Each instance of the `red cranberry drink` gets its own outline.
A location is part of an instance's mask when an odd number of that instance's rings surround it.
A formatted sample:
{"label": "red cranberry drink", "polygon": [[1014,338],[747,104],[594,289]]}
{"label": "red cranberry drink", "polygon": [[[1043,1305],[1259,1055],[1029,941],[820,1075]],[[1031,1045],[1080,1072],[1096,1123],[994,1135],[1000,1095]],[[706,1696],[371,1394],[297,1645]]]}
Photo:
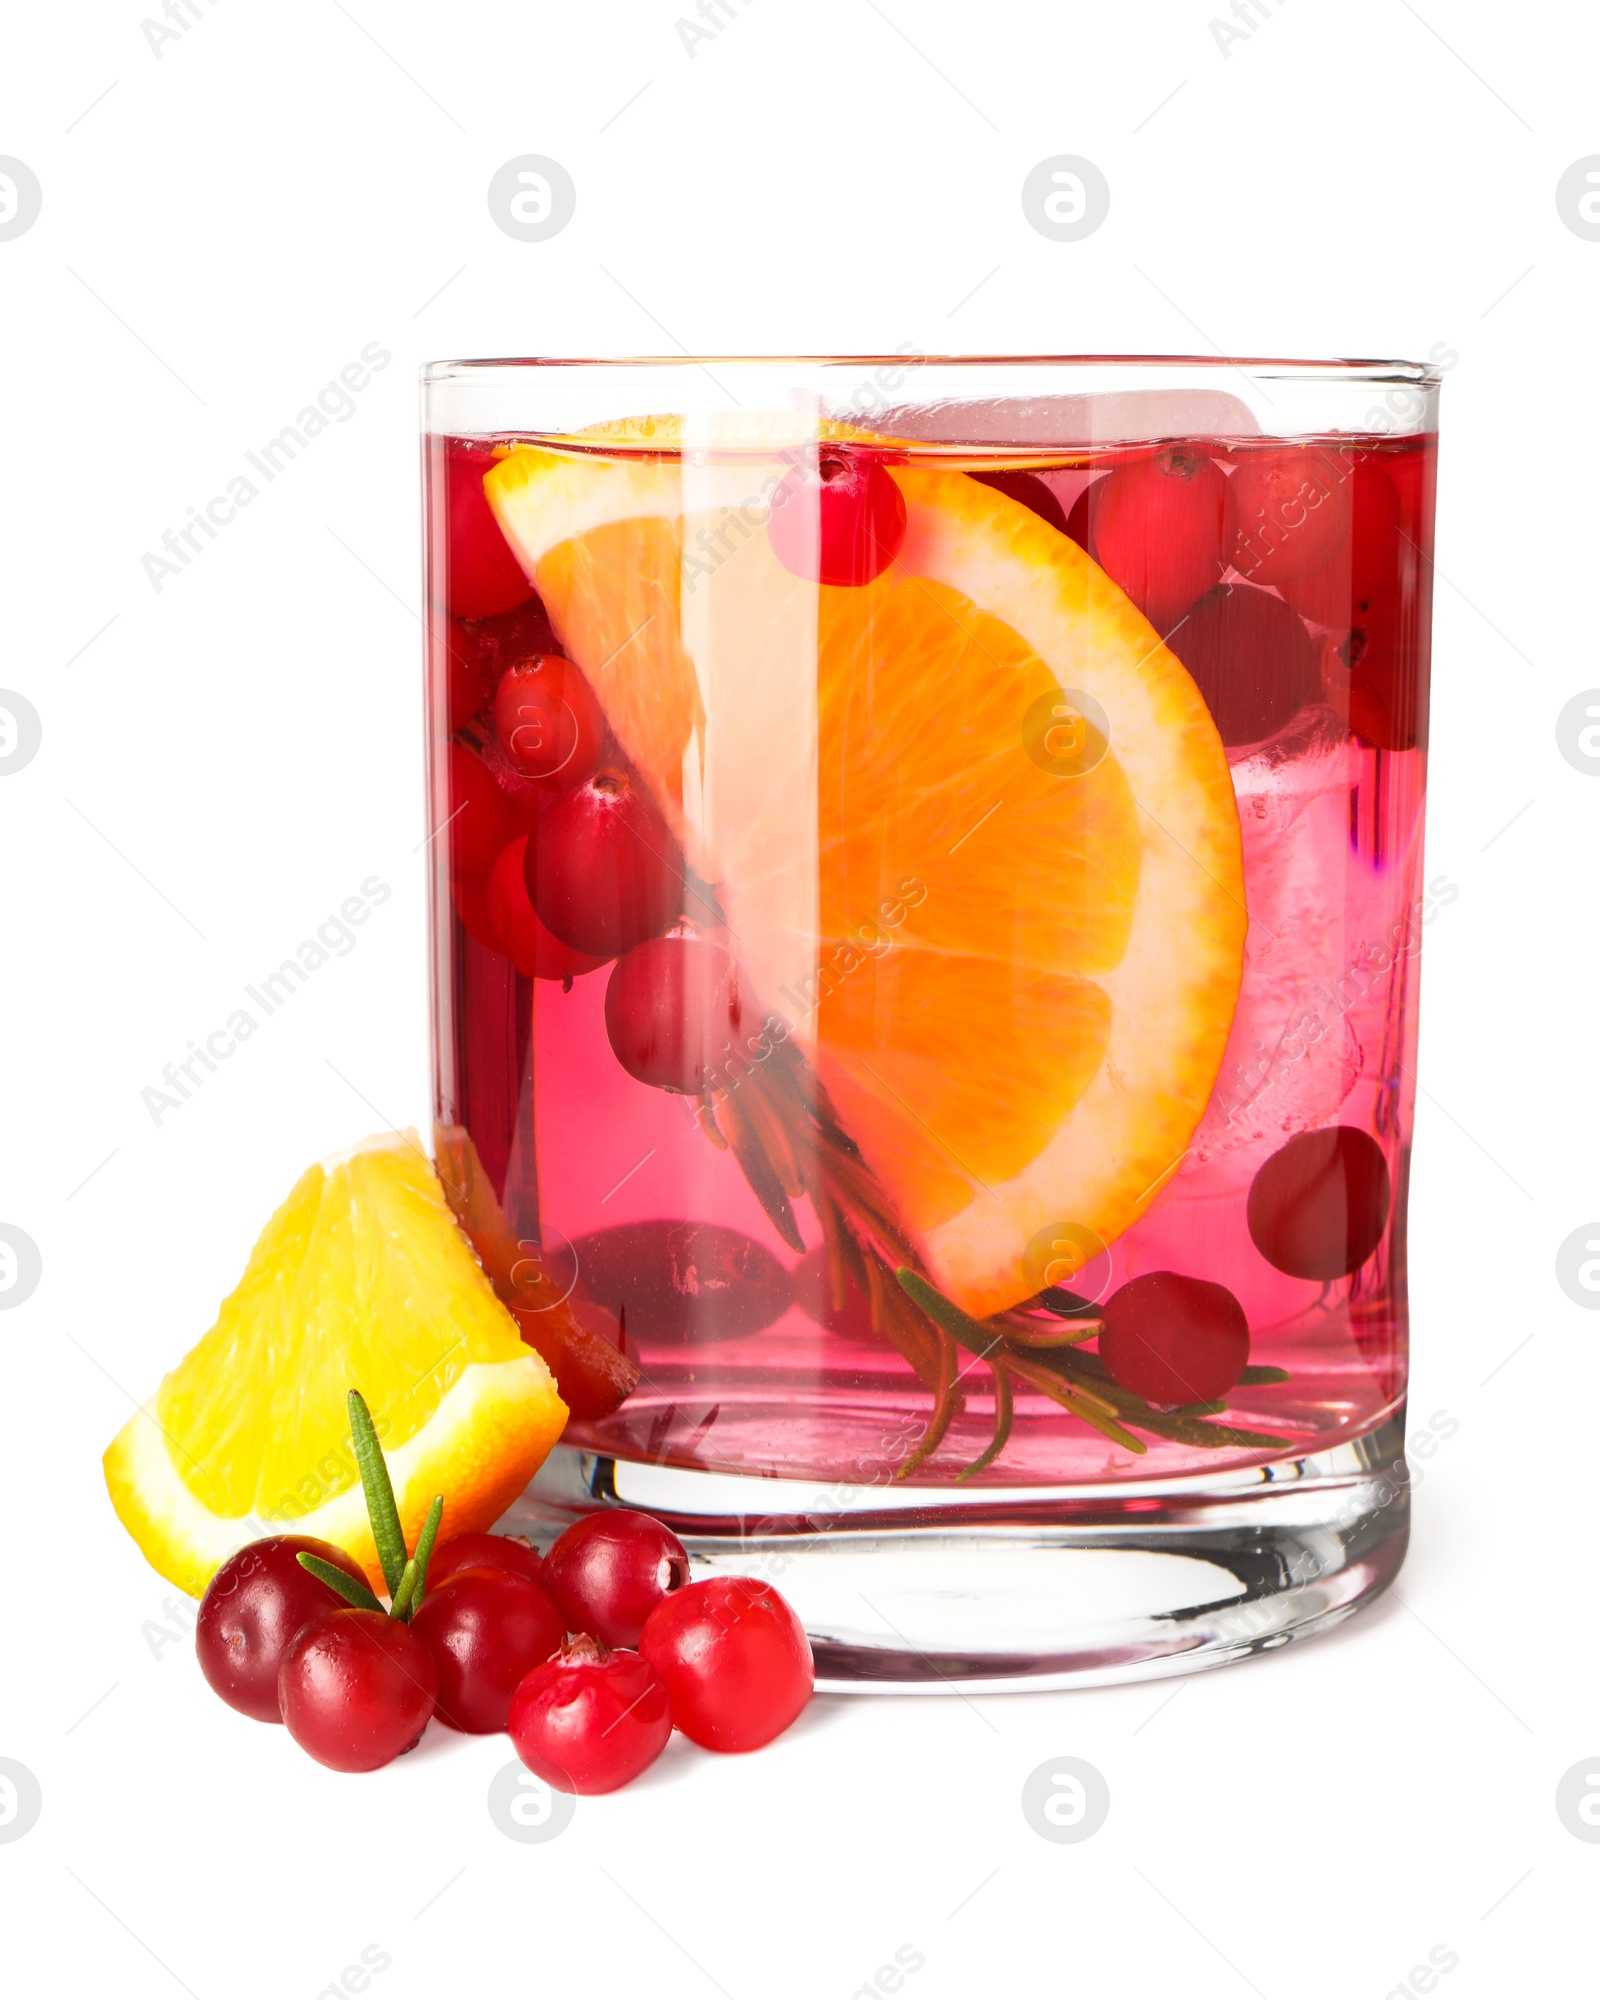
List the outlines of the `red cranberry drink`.
{"label": "red cranberry drink", "polygon": [[[1344,1614],[1393,1574],[1404,1539],[1405,1213],[1422,938],[1456,891],[1422,862],[1437,376],[1402,364],[890,363],[450,364],[430,370],[427,481],[428,700],[438,1148],[442,1178],[497,1290],[554,1371],[572,1416],[557,1463],[693,1535],[806,1532],[812,1552],[946,1526],[961,1545],[1026,1531],[1078,1553],[1182,1548],[1220,1568],[1137,1605],[1027,1611],[1010,1640],[932,1625],[906,1645],[854,1628],[856,1590],[791,1583],[826,1672],[913,1681],[925,1655],[970,1678],[1137,1672],[1185,1645],[1168,1620],[1196,1605],[1233,1605],[1188,1634],[1197,1650],[1239,1651]],[[1239,1566],[1249,1500],[1286,1477],[1321,1500],[1267,1533],[1279,1570]]]}

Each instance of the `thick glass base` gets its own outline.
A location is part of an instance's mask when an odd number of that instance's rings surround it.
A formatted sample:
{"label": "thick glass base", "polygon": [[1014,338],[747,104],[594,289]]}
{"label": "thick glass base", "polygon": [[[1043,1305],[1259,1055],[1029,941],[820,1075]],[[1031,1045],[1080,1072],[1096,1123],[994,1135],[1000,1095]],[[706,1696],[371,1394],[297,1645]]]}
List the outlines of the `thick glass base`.
{"label": "thick glass base", "polygon": [[963,1493],[952,1489],[822,1486],[630,1461],[559,1447],[500,1527],[545,1542],[579,1516],[609,1506],[637,1507],[669,1523],[691,1552],[695,1574],[757,1575],[779,1586],[810,1632],[821,1688],[902,1692],[1036,1690],[1149,1679],[1212,1667],[1328,1630],[1378,1594],[1398,1572],[1408,1537],[1409,1486],[1403,1454],[1403,1412],[1371,1432],[1325,1452],[1204,1478]]}

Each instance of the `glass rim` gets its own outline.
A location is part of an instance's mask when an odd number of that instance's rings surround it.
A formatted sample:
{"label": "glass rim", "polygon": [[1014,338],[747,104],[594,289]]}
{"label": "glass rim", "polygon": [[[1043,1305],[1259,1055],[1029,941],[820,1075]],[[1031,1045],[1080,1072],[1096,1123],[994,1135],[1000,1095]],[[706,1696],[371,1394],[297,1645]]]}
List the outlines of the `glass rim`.
{"label": "glass rim", "polygon": [[606,356],[513,356],[442,359],[422,364],[418,375],[425,386],[481,371],[560,370],[624,371],[651,369],[694,369],[706,367],[905,368],[1058,368],[1064,371],[1102,367],[1231,371],[1269,380],[1399,383],[1432,390],[1443,383],[1443,369],[1434,364],[1395,359],[1330,357],[1321,359],[1178,354],[1114,354],[998,353],[952,354],[895,352],[854,354],[690,354]]}

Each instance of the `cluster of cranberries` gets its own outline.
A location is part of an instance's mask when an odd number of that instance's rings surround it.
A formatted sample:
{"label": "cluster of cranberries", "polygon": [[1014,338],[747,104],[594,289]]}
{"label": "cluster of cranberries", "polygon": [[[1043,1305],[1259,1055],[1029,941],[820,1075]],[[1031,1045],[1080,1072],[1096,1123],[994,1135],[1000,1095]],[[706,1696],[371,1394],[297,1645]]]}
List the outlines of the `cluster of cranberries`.
{"label": "cluster of cranberries", "polygon": [[[560,653],[546,615],[492,514],[482,488],[493,455],[485,448],[452,441],[445,449],[443,472],[448,515],[441,575],[435,586],[448,605],[449,715],[445,812],[452,900],[466,930],[527,977],[566,981],[614,962],[605,1014],[620,1062],[642,1080],[681,1091],[701,1091],[744,1025],[736,969],[708,902],[696,895],[676,839],[607,726],[599,702],[581,671]],[[851,550],[827,543],[822,553],[836,565],[848,561]]]}
{"label": "cluster of cranberries", "polygon": [[794,1722],[813,1690],[813,1661],[803,1626],[776,1590],[749,1578],[691,1580],[684,1547],[662,1524],[638,1512],[617,1510],[582,1520],[559,1537],[543,1559],[517,1538],[474,1532],[440,1545],[426,1568],[426,1595],[408,1619],[354,1604],[300,1561],[302,1555],[349,1578],[354,1596],[367,1591],[361,1570],[341,1549],[306,1537],[271,1537],[243,1548],[219,1569],[204,1595],[195,1631],[199,1662],[209,1684],[228,1704],[259,1721],[282,1721],[295,1741],[320,1763],[344,1772],[375,1770],[415,1744],[432,1716],[467,1734],[508,1730],[523,1762],[554,1788],[585,1795],[613,1791],[649,1767],[675,1728],[706,1749],[737,1753],[762,1747]]}
{"label": "cluster of cranberries", "polygon": [[1283,727],[1306,703],[1330,696],[1346,710],[1355,733],[1375,748],[1405,750],[1420,742],[1425,722],[1418,638],[1419,552],[1403,496],[1418,477],[1410,460],[1364,453],[1345,461],[1317,447],[1284,444],[1239,449],[1224,467],[1203,449],[1183,444],[1132,456],[1086,486],[1067,517],[1046,482],[1026,473],[981,475],[1077,541],[1146,615],[1197,683],[1228,746],[1257,743]]}

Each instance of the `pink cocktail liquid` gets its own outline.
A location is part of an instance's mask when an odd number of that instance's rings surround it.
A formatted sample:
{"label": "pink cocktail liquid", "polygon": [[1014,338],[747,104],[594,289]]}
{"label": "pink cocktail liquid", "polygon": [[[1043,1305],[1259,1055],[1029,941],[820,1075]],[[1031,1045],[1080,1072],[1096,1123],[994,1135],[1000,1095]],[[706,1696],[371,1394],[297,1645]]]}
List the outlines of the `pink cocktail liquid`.
{"label": "pink cocktail liquid", "polygon": [[[1453,888],[1424,876],[1422,849],[1433,440],[1306,440],[1356,493],[1354,525],[1322,572],[1274,587],[1227,568],[1223,587],[1294,598],[1316,676],[1299,708],[1263,740],[1228,744],[1249,919],[1239,997],[1212,1095],[1183,1156],[1137,1222],[1060,1283],[1031,1319],[1047,1332],[1063,1287],[1092,1308],[1145,1274],[1167,1271],[1227,1288],[1250,1324],[1248,1372],[1203,1410],[1112,1398],[1141,1455],[1018,1376],[1005,1447],[968,1485],[1037,1486],[1200,1473],[1325,1449],[1371,1430],[1402,1402],[1406,1374],[1405,1212],[1421,941]],[[506,937],[505,870],[496,902],[488,849],[538,824],[491,742],[498,679],[520,660],[562,651],[540,604],[469,540],[494,524],[446,500],[492,461],[487,444],[430,439],[430,713],[436,828],[476,810],[472,758],[511,799],[485,850],[433,843],[438,1121],[476,1159],[476,1240],[500,1232],[485,1260],[530,1338],[555,1365],[575,1414],[565,1441],[621,1458],[828,1482],[881,1483],[902,1473],[925,1440],[939,1394],[880,1329],[866,1291],[837,1284],[819,1216],[804,1196],[791,1202],[796,1249],[736,1155],[709,1135],[696,1098],[638,1082],[616,1058],[605,1020],[609,965],[568,978],[519,973]],[[1298,1135],[1341,1128],[1367,1135],[1388,1168],[1380,1239],[1349,1272],[1298,1276],[1271,1259],[1272,1216],[1251,1229],[1250,1193],[1263,1169]],[[912,1483],[945,1487],[989,1445],[998,1414],[991,1367],[969,1344],[955,1350],[959,1381],[939,1447],[911,1467]],[[1032,506],[1060,521],[1107,469],[1151,459],[1151,448],[1037,458]],[[1229,474],[1283,440],[1178,440]],[[1093,1340],[1051,1353],[1090,1391],[1105,1379]],[[591,1366],[598,1344],[624,1361],[608,1387]],[[1181,659],[1183,619],[1165,609],[1157,627]]]}

